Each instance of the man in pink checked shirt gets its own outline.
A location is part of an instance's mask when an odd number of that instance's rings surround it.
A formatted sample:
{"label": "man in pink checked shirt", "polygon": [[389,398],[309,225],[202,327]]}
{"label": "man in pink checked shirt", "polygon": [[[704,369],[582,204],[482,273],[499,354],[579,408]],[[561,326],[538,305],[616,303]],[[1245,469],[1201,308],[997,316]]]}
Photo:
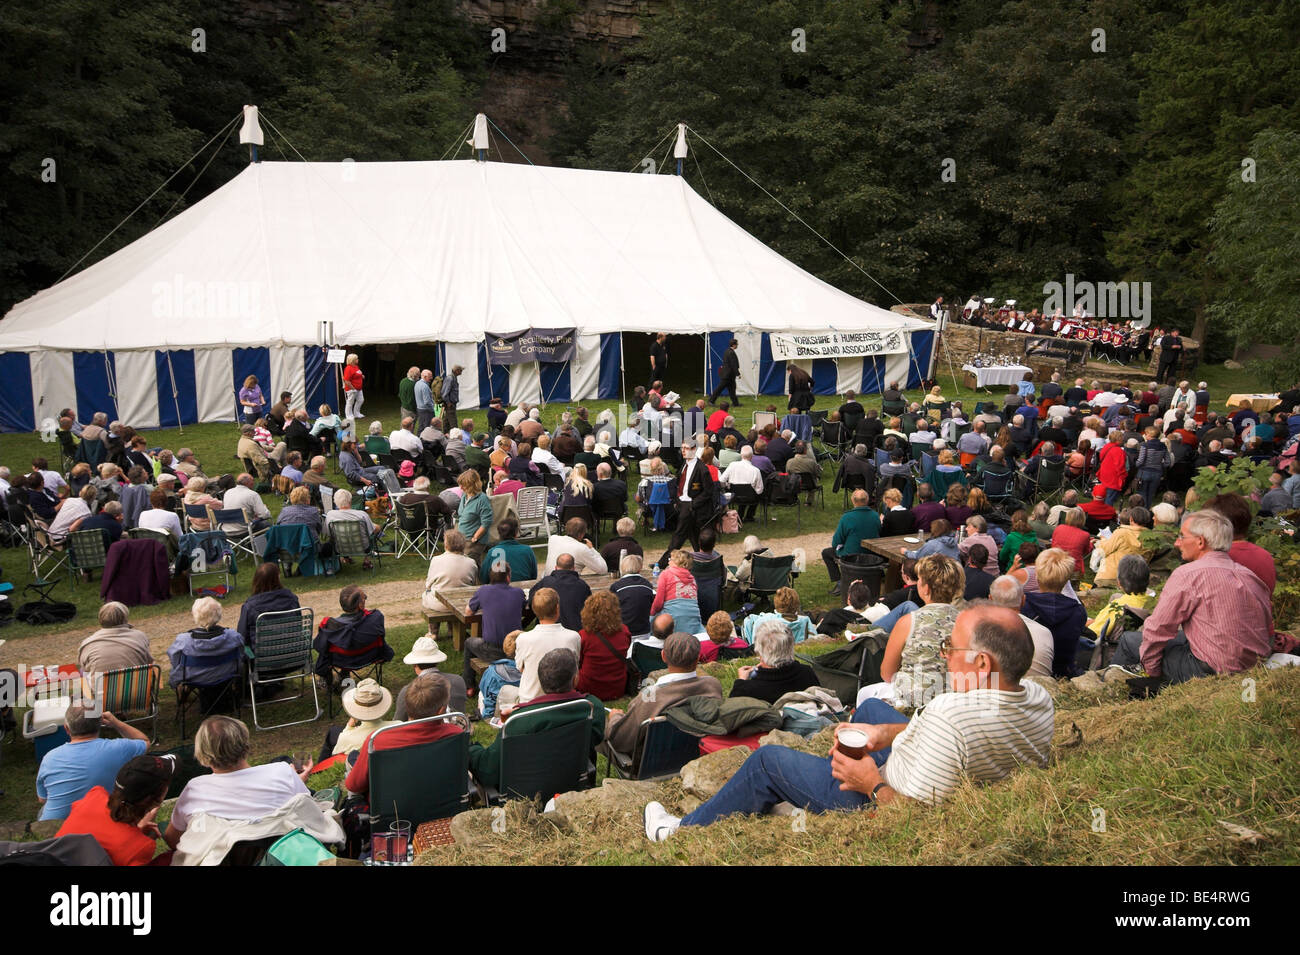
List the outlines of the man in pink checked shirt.
{"label": "man in pink checked shirt", "polygon": [[1234,532],[1229,518],[1209,508],[1187,514],[1175,542],[1185,563],[1173,571],[1142,631],[1124,632],[1112,662],[1125,667],[1140,663],[1150,677],[1160,677],[1164,683],[1179,683],[1202,675],[1241,672],[1271,653],[1272,617],[1270,591],[1258,576],[1229,557]]}

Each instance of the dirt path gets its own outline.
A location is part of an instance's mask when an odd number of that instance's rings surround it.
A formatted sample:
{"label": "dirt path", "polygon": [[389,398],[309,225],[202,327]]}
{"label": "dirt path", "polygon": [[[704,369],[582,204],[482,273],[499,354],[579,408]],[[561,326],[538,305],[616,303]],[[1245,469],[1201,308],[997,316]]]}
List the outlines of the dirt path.
{"label": "dirt path", "polygon": [[[8,640],[0,649],[0,667],[43,665],[76,662],[80,642],[96,630],[97,625],[87,624]],[[360,584],[366,589],[368,606],[382,611],[389,628],[423,622],[420,598],[423,588],[423,577],[367,584],[365,573],[348,574],[346,582]],[[172,598],[176,612],[150,618],[143,622],[142,628],[150,637],[151,651],[156,661],[167,666],[166,651],[177,634],[194,626],[188,598]],[[792,537],[763,539],[779,553],[789,553],[795,548],[804,548],[809,569],[820,565],[820,552],[829,539],[823,531]],[[316,619],[338,612],[337,594],[342,584],[336,580],[331,586],[298,592],[301,604],[312,608]],[[736,563],[742,555],[743,537],[724,542],[718,549],[728,564]],[[240,602],[223,605],[222,623],[234,627],[242,606]],[[648,556],[658,557],[652,548],[647,548]]]}

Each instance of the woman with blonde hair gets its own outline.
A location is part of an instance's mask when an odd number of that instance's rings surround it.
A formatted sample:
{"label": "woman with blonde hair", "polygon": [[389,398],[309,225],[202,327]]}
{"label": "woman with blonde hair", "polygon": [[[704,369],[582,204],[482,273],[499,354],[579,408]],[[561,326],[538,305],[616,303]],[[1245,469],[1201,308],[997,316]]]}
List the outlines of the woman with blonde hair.
{"label": "woman with blonde hair", "polygon": [[1076,596],[1064,592],[1076,567],[1074,557],[1062,549],[1054,547],[1039,553],[1034,563],[1038,591],[1026,593],[1022,613],[1027,617],[1045,626],[1052,632],[1054,645],[1053,677],[1077,676],[1076,654],[1086,621],[1086,611]]}
{"label": "woman with blonde hair", "polygon": [[561,508],[572,507],[590,507],[594,488],[592,483],[588,478],[587,465],[579,463],[572,468],[564,485],[561,503]]}
{"label": "woman with blonde hair", "polygon": [[260,389],[257,377],[250,374],[246,378],[241,389],[238,394],[238,398],[243,414],[244,423],[252,423],[261,415],[265,405],[264,397]]}
{"label": "woman with blonde hair", "polygon": [[885,699],[902,709],[915,709],[946,690],[947,664],[941,645],[951,636],[959,608],[953,604],[964,594],[965,576],[959,561],[943,555],[934,554],[922,558],[916,562],[917,592],[922,602],[904,601],[876,623],[890,634],[879,671],[885,684],[874,684],[859,693],[858,704],[870,696]]}
{"label": "woman with blonde hair", "polygon": [[652,616],[661,612],[670,614],[673,618],[675,631],[695,634],[704,630],[698,600],[698,587],[691,570],[692,558],[690,552],[680,549],[671,553],[668,567],[662,571],[659,577],[655,597],[651,607]]}
{"label": "woman with blonde hair", "polygon": [[457,510],[457,528],[466,540],[465,555],[477,562],[481,561],[488,543],[487,539],[492,523],[492,509],[489,497],[483,490],[481,479],[476,469],[469,469],[458,475],[457,484],[463,492]]}
{"label": "woman with blonde hair", "polygon": [[903,494],[896,488],[889,488],[883,493],[881,504],[882,513],[880,537],[892,537],[911,533],[915,531],[916,526],[914,514],[908,509],[903,506]]}
{"label": "woman with blonde hair", "polygon": [[346,363],[342,373],[344,381],[345,399],[345,417],[355,420],[364,417],[362,413],[362,406],[364,402],[364,376],[359,367],[359,355],[349,353],[346,357]]}

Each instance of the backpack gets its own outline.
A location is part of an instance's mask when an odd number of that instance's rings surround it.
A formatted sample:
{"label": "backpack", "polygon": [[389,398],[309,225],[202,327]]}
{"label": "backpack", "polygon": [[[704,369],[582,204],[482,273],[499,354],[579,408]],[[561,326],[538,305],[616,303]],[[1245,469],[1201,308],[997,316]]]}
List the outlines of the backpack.
{"label": "backpack", "polygon": [[71,621],[76,615],[77,610],[76,605],[70,602],[55,601],[51,602],[37,600],[22,604],[16,612],[16,616],[19,621],[33,625],[44,625]]}
{"label": "backpack", "polygon": [[847,644],[819,656],[807,658],[796,656],[798,660],[811,666],[818,678],[819,685],[831,690],[840,700],[855,701],[859,690],[862,686],[881,682],[880,669],[889,635],[879,628],[874,628]]}
{"label": "backpack", "polygon": [[444,381],[444,376],[438,375],[433,378],[430,386],[435,403],[441,403],[442,397],[442,392]]}

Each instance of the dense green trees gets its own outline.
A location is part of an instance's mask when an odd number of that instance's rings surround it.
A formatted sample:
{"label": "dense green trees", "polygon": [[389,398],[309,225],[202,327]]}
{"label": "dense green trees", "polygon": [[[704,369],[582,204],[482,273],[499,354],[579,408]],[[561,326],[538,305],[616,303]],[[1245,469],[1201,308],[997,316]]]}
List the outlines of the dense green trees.
{"label": "dense green trees", "polygon": [[[696,133],[684,172],[694,188],[751,231],[825,280],[883,305],[945,293],[962,298],[975,291],[1037,304],[1048,281],[1121,279],[1152,282],[1156,323],[1210,321],[1210,344],[1259,341],[1266,315],[1288,318],[1286,259],[1268,239],[1294,230],[1294,161],[1285,156],[1286,134],[1300,132],[1300,5],[1286,0],[950,0],[941,4],[919,0],[721,0],[670,4],[645,19],[641,37],[618,53],[579,43],[568,67],[551,153],[562,163],[631,171],[650,157],[658,174],[670,172],[673,125],[686,121]],[[0,10],[0,159],[7,174],[0,188],[0,310],[55,280],[179,166],[177,177],[86,261],[94,261],[230,179],[247,160],[230,130],[223,149],[185,161],[247,103],[259,103],[268,122],[265,159],[298,158],[285,140],[311,160],[438,158],[470,121],[492,58],[480,26],[471,29],[456,0],[392,0],[324,5],[302,0],[291,29],[259,23],[244,0],[142,0],[123,13],[95,0],[10,0]],[[1229,187],[1255,149],[1272,150],[1255,189]],[[541,29],[565,29],[578,7],[561,3]],[[54,183],[41,181],[46,157],[58,163]],[[192,49],[195,28],[204,29],[204,51]],[[492,117],[509,132],[509,116]]]}

